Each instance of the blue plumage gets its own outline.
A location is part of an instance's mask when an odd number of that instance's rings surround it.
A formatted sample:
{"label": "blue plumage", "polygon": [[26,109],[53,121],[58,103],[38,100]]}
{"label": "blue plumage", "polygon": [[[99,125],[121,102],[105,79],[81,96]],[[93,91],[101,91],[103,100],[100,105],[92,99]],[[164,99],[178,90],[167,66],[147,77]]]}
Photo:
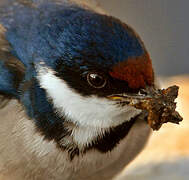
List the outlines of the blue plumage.
{"label": "blue plumage", "polygon": [[15,89],[13,86],[13,77],[12,77],[13,75],[9,72],[7,68],[5,67],[4,62],[3,63],[0,59],[0,91],[5,93],[8,94],[14,94],[14,95],[16,94]]}
{"label": "blue plumage", "polygon": [[[42,59],[49,65],[53,67],[55,60],[60,57],[64,57],[64,62],[70,64],[75,63],[72,59],[82,58],[82,54],[91,55],[96,58],[88,60],[102,65],[107,64],[114,64],[120,61],[126,60],[128,58],[142,55],[144,52],[143,46],[130,29],[117,20],[106,16],[103,16],[89,10],[81,8],[77,6],[67,5],[62,5],[50,2],[49,3],[45,2],[36,6],[28,6],[16,5],[12,7],[8,7],[5,11],[11,11],[10,15],[0,18],[3,25],[7,29],[6,36],[7,39],[13,48],[12,53],[16,56],[27,66],[29,66],[31,62],[37,62]],[[103,55],[103,59],[99,57],[99,54]]]}

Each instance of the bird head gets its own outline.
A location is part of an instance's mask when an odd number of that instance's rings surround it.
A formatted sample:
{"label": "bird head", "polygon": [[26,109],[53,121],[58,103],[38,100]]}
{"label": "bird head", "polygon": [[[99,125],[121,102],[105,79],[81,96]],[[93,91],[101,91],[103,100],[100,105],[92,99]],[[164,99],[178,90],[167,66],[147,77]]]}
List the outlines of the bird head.
{"label": "bird head", "polygon": [[[108,98],[111,96],[121,96],[125,94],[135,95],[142,89],[154,85],[154,76],[151,59],[141,40],[131,27],[117,19],[106,15],[102,15],[87,9],[76,6],[52,8],[47,12],[42,5],[39,12],[33,9],[33,25],[28,24],[28,19],[32,16],[26,16],[26,19],[15,16],[16,25],[12,24],[7,33],[7,38],[14,50],[14,54],[25,64],[26,68],[25,78],[20,88],[23,93],[20,97],[27,110],[30,117],[34,119],[37,127],[44,136],[51,140],[55,140],[61,148],[72,149],[77,155],[80,150],[84,151],[93,147],[106,152],[112,149],[118,143],[121,138],[125,137],[134,122],[133,119],[141,113],[141,111],[121,101]],[[104,148],[102,142],[107,142],[105,150]],[[22,16],[22,10],[19,15]],[[22,47],[25,51],[21,51]],[[19,21],[21,25],[18,25]]]}
{"label": "bird head", "polygon": [[[76,127],[72,129],[72,134],[74,141],[82,147],[92,144],[99,136],[103,137],[106,132],[119,126],[137,116],[141,111],[119,101],[115,101],[109,98],[111,96],[130,94],[135,94],[149,86],[154,86],[154,77],[151,60],[145,48],[143,43],[137,34],[127,25],[115,18],[104,15],[100,15],[87,10],[82,10],[74,14],[71,18],[66,21],[60,21],[57,25],[57,22],[52,22],[48,28],[48,32],[53,32],[57,36],[55,49],[59,51],[61,55],[56,60],[51,62],[42,61],[36,65],[37,73],[37,77],[40,87],[44,89],[59,117],[64,117],[64,121],[73,123]],[[60,33],[55,33],[57,29],[61,29]]]}

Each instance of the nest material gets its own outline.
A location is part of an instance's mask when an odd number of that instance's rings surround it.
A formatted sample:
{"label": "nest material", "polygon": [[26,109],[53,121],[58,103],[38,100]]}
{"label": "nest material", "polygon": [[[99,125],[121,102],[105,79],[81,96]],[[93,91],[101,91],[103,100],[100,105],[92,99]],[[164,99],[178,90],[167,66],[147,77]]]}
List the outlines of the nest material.
{"label": "nest material", "polygon": [[130,99],[130,104],[138,109],[140,109],[148,112],[148,116],[147,119],[148,123],[153,130],[159,130],[162,125],[163,124],[169,122],[177,124],[183,119],[175,109],[176,109],[176,102],[174,102],[178,95],[178,91],[179,87],[175,85],[162,90],[158,89],[159,90],[152,89],[148,89],[147,96],[143,98],[134,98]]}

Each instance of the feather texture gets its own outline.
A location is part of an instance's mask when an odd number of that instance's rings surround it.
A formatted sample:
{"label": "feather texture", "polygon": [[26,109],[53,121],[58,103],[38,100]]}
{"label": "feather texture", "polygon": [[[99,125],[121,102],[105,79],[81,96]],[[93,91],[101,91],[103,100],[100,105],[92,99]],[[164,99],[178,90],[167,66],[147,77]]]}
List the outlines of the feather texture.
{"label": "feather texture", "polygon": [[[72,1],[60,0],[2,0],[0,4],[0,115],[0,174],[5,179],[24,180],[45,179],[60,180],[111,179],[118,173],[141,151],[150,134],[150,130],[145,121],[136,119],[140,116],[140,111],[123,104],[107,101],[107,95],[138,91],[128,86],[128,81],[110,76],[109,72],[119,64],[136,58],[145,55],[146,51],[143,43],[136,33],[127,25],[117,19],[104,14],[100,14],[85,5],[81,5],[82,1],[76,4]],[[86,74],[91,72],[103,74],[108,83],[103,89],[95,89],[87,82]],[[143,61],[137,64],[141,65]]]}

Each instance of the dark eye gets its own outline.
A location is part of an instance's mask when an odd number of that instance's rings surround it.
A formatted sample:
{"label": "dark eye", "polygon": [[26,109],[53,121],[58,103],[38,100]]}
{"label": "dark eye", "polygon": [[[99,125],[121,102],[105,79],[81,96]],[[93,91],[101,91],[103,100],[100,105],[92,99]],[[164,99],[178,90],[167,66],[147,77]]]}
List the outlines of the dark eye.
{"label": "dark eye", "polygon": [[95,73],[91,73],[87,74],[87,80],[90,85],[95,88],[101,88],[105,87],[106,83],[106,77],[105,79],[102,75]]}

